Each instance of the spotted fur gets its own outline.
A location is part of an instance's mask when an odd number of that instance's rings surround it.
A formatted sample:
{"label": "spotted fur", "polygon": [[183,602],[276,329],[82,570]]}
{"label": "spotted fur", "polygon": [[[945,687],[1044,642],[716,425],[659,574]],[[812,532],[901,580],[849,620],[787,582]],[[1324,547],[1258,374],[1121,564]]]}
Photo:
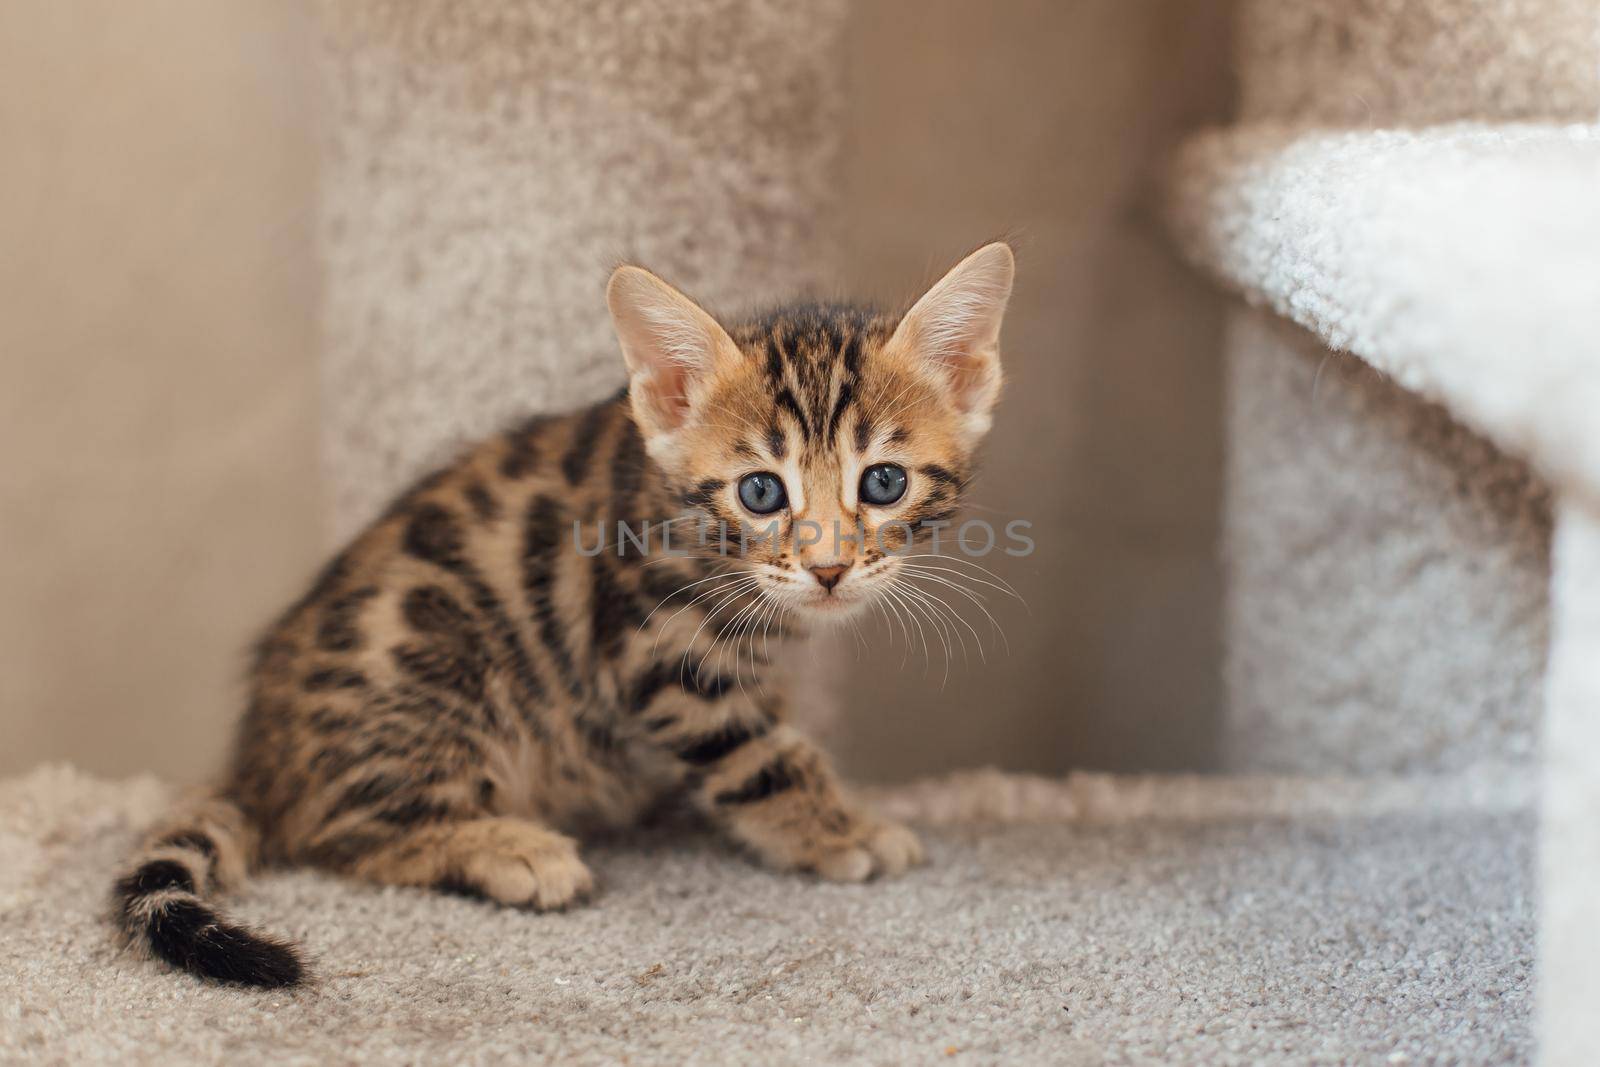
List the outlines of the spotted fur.
{"label": "spotted fur", "polygon": [[[851,803],[821,752],[792,727],[774,649],[815,623],[870,601],[919,521],[946,515],[958,504],[976,441],[958,355],[917,341],[917,316],[939,287],[902,318],[847,306],[791,305],[723,329],[676,291],[634,267],[618,270],[610,299],[633,379],[627,392],[566,417],[537,417],[486,441],[413,486],[336,558],[258,643],[234,756],[218,787],[155,829],[114,887],[116,920],[130,941],[173,965],[208,978],[257,986],[294,985],[306,972],[298,949],[225,920],[211,900],[260,865],[310,865],[378,883],[472,893],[506,905],[561,909],[593,888],[574,836],[591,827],[629,825],[662,802],[687,802],[763,863],[850,881],[899,872],[922,859],[915,836]],[[736,488],[741,475],[764,468],[783,474],[793,500],[766,540],[724,556],[742,519]],[[852,484],[868,462],[900,462],[911,477],[905,500],[878,513],[860,504]],[[800,545],[795,528],[801,519],[837,521],[859,540],[842,545]],[[820,561],[854,570],[836,587],[820,587],[807,572]],[[986,264],[1009,284],[1010,252],[989,245]],[[689,516],[730,524],[701,543]]]}

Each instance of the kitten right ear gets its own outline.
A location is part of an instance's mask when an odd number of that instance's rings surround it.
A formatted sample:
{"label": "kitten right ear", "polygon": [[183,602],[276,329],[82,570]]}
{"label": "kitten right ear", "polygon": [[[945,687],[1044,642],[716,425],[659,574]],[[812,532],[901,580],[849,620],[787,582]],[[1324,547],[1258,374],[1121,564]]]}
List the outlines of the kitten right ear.
{"label": "kitten right ear", "polygon": [[961,417],[964,435],[971,446],[990,428],[990,413],[1002,384],[999,351],[1000,329],[1014,278],[1014,256],[1007,243],[993,242],[970,254],[927,291],[903,317],[886,347],[906,354],[936,374]]}
{"label": "kitten right ear", "polygon": [[615,270],[607,286],[607,302],[630,375],[630,394],[636,417],[647,438],[670,433],[681,427],[719,363],[739,357],[737,346],[717,322],[687,296],[645,269],[624,265]]}

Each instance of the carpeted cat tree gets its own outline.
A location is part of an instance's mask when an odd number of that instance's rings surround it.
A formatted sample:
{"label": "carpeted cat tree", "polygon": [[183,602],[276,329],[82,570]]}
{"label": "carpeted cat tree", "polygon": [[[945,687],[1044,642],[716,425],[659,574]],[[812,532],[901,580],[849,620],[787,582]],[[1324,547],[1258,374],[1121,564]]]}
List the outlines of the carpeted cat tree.
{"label": "carpeted cat tree", "polygon": [[[15,1061],[529,1062],[1506,1063],[1534,1056],[1535,836],[1542,824],[1541,1059],[1554,1064],[1599,1063],[1600,934],[1600,382],[1600,23],[1581,1],[1249,0],[1240,10],[1240,124],[1196,139],[1181,156],[1172,214],[1191,258],[1250,299],[1229,331],[1229,776],[1044,780],[979,772],[877,793],[879,803],[925,827],[933,864],[882,886],[824,886],[760,872],[691,832],[655,833],[591,851],[604,891],[592,907],[538,917],[418,892],[345,885],[304,871],[263,876],[234,905],[239,916],[302,940],[315,952],[316,985],[278,997],[207,987],[118,953],[102,916],[107,870],[172,792],[153,780],[106,784],[58,767],[0,784],[0,964],[18,995],[0,1000],[0,1060]],[[826,276],[828,249],[819,236],[838,117],[843,6],[700,0],[673,5],[411,4],[327,3],[327,452],[342,533],[453,443],[526,406],[565,407],[621,380],[594,288],[614,257],[647,258],[717,302],[773,296]]]}
{"label": "carpeted cat tree", "polygon": [[1238,126],[1197,137],[1182,153],[1174,206],[1175,226],[1190,257],[1247,298],[1228,331],[1227,676],[1233,765],[1282,771],[1435,772],[1485,782],[1536,774],[1542,779],[1539,980],[1541,1062],[1600,1063],[1600,646],[1600,11],[1585,0],[1463,0],[1447,3],[1247,0],[1240,12],[1241,111]]}
{"label": "carpeted cat tree", "polygon": [[624,259],[647,263],[717,308],[774,300],[825,280],[826,230],[818,226],[830,187],[843,99],[836,68],[844,4],[702,0],[666,5],[626,0],[582,10],[549,3],[329,2],[320,5],[325,35],[328,154],[322,177],[325,264],[326,446],[339,538],[364,525],[403,483],[459,446],[531,409],[565,410],[615,391],[625,378],[602,298],[605,276]]}

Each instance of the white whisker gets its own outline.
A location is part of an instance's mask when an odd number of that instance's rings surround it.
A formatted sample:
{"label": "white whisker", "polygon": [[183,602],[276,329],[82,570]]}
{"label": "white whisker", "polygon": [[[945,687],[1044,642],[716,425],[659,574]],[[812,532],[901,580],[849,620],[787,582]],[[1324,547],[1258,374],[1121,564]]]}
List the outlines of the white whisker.
{"label": "white whisker", "polygon": [[907,587],[897,580],[890,588],[890,592],[902,605],[918,629],[925,659],[925,666],[931,667],[931,651],[927,641],[927,624],[932,624],[944,652],[944,679],[941,686],[947,683],[952,650],[946,633],[942,624],[934,618],[927,609],[909,595]]}
{"label": "white whisker", "polygon": [[1015,599],[1026,608],[1026,601],[1013,589],[1007,584],[977,577],[966,572],[917,561],[906,560],[901,563],[908,569],[920,572],[935,572],[949,574],[963,580],[974,582],[992,589]]}
{"label": "white whisker", "polygon": [[[987,618],[1005,646],[1007,655],[1010,655],[1009,642],[1003,628],[987,607],[982,597],[946,578],[911,569],[910,578],[930,581],[947,587],[970,599]],[[980,655],[983,647],[980,642]]]}
{"label": "white whisker", "polygon": [[[907,581],[902,586],[902,591],[920,600],[938,617],[949,620],[949,628],[954,635],[962,650],[964,664],[970,664],[970,651],[960,630],[955,627],[952,623],[962,623],[977,638],[977,632],[953,611],[945,601],[926,590],[916,586]],[[980,642],[980,657],[982,651]]]}

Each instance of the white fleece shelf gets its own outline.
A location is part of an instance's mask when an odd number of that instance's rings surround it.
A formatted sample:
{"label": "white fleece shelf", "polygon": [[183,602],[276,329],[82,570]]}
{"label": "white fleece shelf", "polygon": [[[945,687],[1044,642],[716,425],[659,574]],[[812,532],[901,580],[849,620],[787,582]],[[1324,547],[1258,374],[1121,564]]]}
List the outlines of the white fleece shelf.
{"label": "white fleece shelf", "polygon": [[1600,125],[1459,125],[1421,129],[1336,131],[1259,125],[1206,133],[1190,141],[1179,156],[1173,199],[1174,227],[1190,258],[1248,296],[1317,333],[1332,347],[1354,353],[1419,394],[1444,403],[1464,422],[1534,463],[1548,479],[1592,497],[1600,495]]}

